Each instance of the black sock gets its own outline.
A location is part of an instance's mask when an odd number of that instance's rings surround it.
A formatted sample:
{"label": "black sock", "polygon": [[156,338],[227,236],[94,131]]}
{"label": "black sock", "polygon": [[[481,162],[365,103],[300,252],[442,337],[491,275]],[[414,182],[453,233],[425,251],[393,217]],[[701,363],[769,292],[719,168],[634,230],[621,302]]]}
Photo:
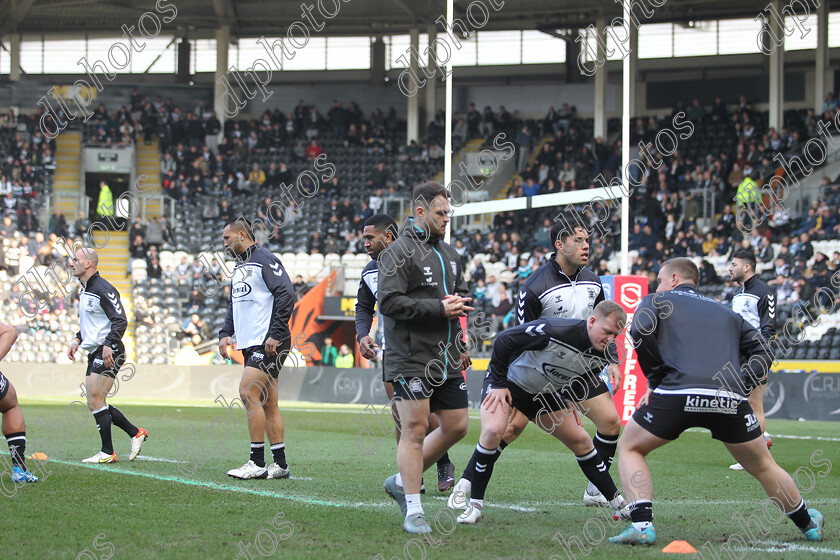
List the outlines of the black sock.
{"label": "black sock", "polygon": [[288,467],[286,462],[285,451],[285,444],[281,442],[271,444],[271,449],[273,456],[274,461],[279,466],[284,469]]}
{"label": "black sock", "polygon": [[652,522],[653,517],[652,508],[652,502],[648,500],[640,500],[630,504],[630,509],[631,521],[636,523],[643,522]]}
{"label": "black sock", "polygon": [[26,471],[25,460],[26,437],[25,432],[17,432],[5,435],[9,448],[13,466],[17,466]]}
{"label": "black sock", "polygon": [[440,467],[446,466],[450,461],[448,454],[448,452],[446,452],[437,462],[437,466]]}
{"label": "black sock", "polygon": [[618,490],[609,474],[607,466],[598,454],[597,450],[594,450],[585,456],[576,456],[579,466],[589,481],[593,483],[607,500],[611,500],[615,498],[618,493]]}
{"label": "black sock", "polygon": [[805,531],[811,528],[812,520],[807,510],[807,507],[803,499],[798,507],[791,512],[786,514],[801,530]]}
{"label": "black sock", "polygon": [[503,440],[502,440],[499,445],[499,449],[502,450],[504,450],[509,444]]}
{"label": "black sock", "polygon": [[470,461],[474,466],[472,478],[471,499],[483,500],[486,488],[492,475],[494,465],[500,455],[499,450],[488,450],[478,444]]}
{"label": "black sock", "polygon": [[111,435],[112,419],[110,412],[107,406],[93,413],[100,435],[102,444],[101,452],[111,455],[114,453]]}
{"label": "black sock", "polygon": [[112,423],[127,433],[132,438],[136,436],[139,432],[138,428],[131,423],[120,410],[112,405],[108,405],[109,410],[111,415]]}
{"label": "black sock", "polygon": [[605,435],[598,431],[593,438],[593,443],[599,455],[604,461],[609,471],[616,452],[618,439],[619,435]]}
{"label": "black sock", "polygon": [[250,460],[254,462],[257,466],[261,467],[265,467],[264,450],[264,442],[251,442],[250,447]]}

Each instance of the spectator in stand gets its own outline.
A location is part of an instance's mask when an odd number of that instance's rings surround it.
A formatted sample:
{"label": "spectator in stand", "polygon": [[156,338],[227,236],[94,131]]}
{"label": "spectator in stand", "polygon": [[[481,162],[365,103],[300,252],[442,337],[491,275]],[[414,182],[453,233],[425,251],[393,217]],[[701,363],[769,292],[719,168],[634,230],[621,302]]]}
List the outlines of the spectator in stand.
{"label": "spectator in stand", "polygon": [[529,197],[538,195],[541,187],[537,182],[536,184],[533,177],[529,177],[526,181],[526,183],[523,187],[524,194]]}
{"label": "spectator in stand", "polygon": [[517,170],[521,173],[526,168],[530,154],[532,139],[529,129],[527,125],[524,125],[516,137],[516,144],[518,152],[518,161]]}
{"label": "spectator in stand", "polygon": [[162,278],[163,273],[157,257],[153,257],[147,266],[147,272],[148,278],[153,279],[158,279]]}
{"label": "spectator in stand", "polygon": [[381,189],[386,188],[389,177],[388,171],[385,168],[384,162],[379,162],[375,170],[371,173],[371,177],[367,184],[375,189]]}
{"label": "spectator in stand", "polygon": [[50,219],[48,227],[48,232],[54,234],[59,237],[69,237],[69,228],[66,219],[60,209],[56,209]]}
{"label": "spectator in stand", "polygon": [[305,156],[308,161],[313,161],[324,152],[315,138],[311,138],[309,146],[305,149]]}
{"label": "spectator in stand", "polygon": [[482,115],[478,112],[474,103],[470,103],[466,118],[468,134],[468,138],[474,138],[480,134],[479,130],[482,120]]}
{"label": "spectator in stand", "polygon": [[149,247],[147,243],[144,241],[143,237],[139,235],[135,235],[134,239],[130,248],[130,254],[132,259],[146,259],[147,251]]}
{"label": "spectator in stand", "polygon": [[479,129],[481,134],[487,139],[494,134],[496,123],[496,117],[490,106],[486,106],[483,112]]}
{"label": "spectator in stand", "polygon": [[345,110],[344,110],[340,101],[334,100],[331,108],[327,114],[334,135],[338,138],[344,138],[347,131],[347,115]]}
{"label": "spectator in stand", "polygon": [[248,180],[251,184],[252,188],[258,188],[262,186],[266,181],[266,176],[264,171],[260,168],[259,164],[255,163],[252,166],[248,176]]}
{"label": "spectator in stand", "polygon": [[324,346],[321,351],[321,365],[328,367],[335,367],[335,364],[338,353],[336,348],[333,346],[333,342],[332,338],[327,337],[324,341]]}
{"label": "spectator in stand", "polygon": [[207,340],[211,337],[209,325],[196,313],[192,313],[182,324],[182,329],[178,336],[179,339],[196,335],[200,336],[201,340]]}
{"label": "spectator in stand", "polygon": [[303,295],[308,291],[308,287],[303,278],[302,275],[296,275],[295,280],[293,284],[296,296],[296,300],[300,300]]}

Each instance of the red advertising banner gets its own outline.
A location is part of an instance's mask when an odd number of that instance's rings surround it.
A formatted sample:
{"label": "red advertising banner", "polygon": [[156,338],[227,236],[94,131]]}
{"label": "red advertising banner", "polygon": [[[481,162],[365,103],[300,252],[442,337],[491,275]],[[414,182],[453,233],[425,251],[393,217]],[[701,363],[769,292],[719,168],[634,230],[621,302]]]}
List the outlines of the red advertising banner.
{"label": "red advertising banner", "polygon": [[632,321],[633,314],[644,296],[648,294],[648,279],[643,276],[625,276],[617,275],[612,278],[612,299],[621,305],[627,314],[628,326],[619,336],[616,341],[619,348],[620,367],[622,375],[622,387],[614,393],[613,398],[623,426],[627,423],[636,409],[636,405],[647,390],[647,381],[638,363],[635,351],[629,338],[626,334]]}

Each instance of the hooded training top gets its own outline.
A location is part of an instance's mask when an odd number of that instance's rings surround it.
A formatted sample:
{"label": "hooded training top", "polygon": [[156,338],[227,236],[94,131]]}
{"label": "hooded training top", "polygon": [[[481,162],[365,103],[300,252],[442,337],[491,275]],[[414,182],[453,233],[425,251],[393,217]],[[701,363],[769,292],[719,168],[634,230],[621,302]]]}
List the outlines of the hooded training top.
{"label": "hooded training top", "polygon": [[774,339],[776,335],[775,323],[776,319],[776,291],[768,286],[765,282],[756,276],[754,276],[744,282],[740,292],[734,295],[732,301],[732,309],[741,316],[755,328],[760,331],[765,340],[770,341]]}
{"label": "hooded training top", "polygon": [[[725,306],[699,294],[692,284],[682,284],[669,291],[650,294],[644,297],[634,313],[631,330],[639,364],[648,380],[648,387],[661,394],[682,394],[720,396],[731,398],[744,398],[757,379],[762,378],[773,360],[772,353],[757,330],[739,315]],[[741,370],[742,356],[745,367]]]}
{"label": "hooded training top", "polygon": [[564,273],[556,260],[556,253],[552,253],[547,261],[536,270],[520,287],[516,312],[516,324],[522,324],[543,317],[557,317],[579,319],[587,319],[596,305],[605,299],[602,284],[598,275],[582,266],[572,279]]}
{"label": "hooded training top", "polygon": [[281,342],[291,339],[288,323],[294,309],[295,299],[294,287],[280,260],[272,252],[254,243],[240,255],[231,277],[231,297],[225,323],[219,334],[220,339],[236,334],[238,348],[242,349],[263,345],[268,337]]}
{"label": "hooded training top", "polygon": [[125,311],[122,305],[119,292],[106,280],[104,280],[97,271],[84,283],[79,298],[80,331],[75,335],[81,342],[80,347],[90,352],[98,347],[106,344],[113,349],[120,343],[128,325]]}
{"label": "hooded training top", "polygon": [[377,301],[389,342],[384,350],[385,380],[392,381],[400,375],[404,378],[421,377],[439,381],[453,375],[461,376],[460,353],[464,348],[461,325],[458,317],[445,317],[442,299],[449,294],[467,295],[467,285],[463,277],[460,257],[453,247],[443,241],[441,237],[427,234],[414,224],[413,218],[409,218],[398,238],[380,254]]}
{"label": "hooded training top", "polygon": [[596,377],[610,362],[605,352],[593,349],[587,330],[587,320],[556,318],[543,318],[504,330],[494,342],[489,368],[493,388],[505,388],[512,382],[528,393],[534,394],[556,392],[565,388],[576,378],[584,377],[584,383]]}
{"label": "hooded training top", "polygon": [[[379,270],[378,272],[378,263],[376,259],[372,259],[366,266],[362,272],[357,295],[357,299],[355,307],[355,324],[357,337],[357,341],[361,341],[362,337],[369,336],[377,301],[378,283]],[[379,323],[382,336],[382,345],[384,348],[385,340],[385,336],[381,314]]]}

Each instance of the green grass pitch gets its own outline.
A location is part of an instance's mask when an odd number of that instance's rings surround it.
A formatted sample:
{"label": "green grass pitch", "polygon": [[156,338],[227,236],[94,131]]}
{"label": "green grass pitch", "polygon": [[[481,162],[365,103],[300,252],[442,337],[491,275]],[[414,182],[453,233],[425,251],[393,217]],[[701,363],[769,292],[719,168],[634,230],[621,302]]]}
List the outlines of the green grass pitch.
{"label": "green grass pitch", "polygon": [[[113,436],[119,462],[108,466],[82,465],[79,461],[99,450],[99,438],[92,417],[80,406],[61,405],[22,401],[27,423],[27,454],[45,450],[52,458],[39,470],[30,459],[30,470],[45,480],[18,488],[2,475],[2,558],[148,559],[337,558],[393,560],[504,558],[552,560],[571,558],[667,558],[660,550],[672,540],[686,540],[699,550],[705,560],[728,559],[727,539],[734,558],[828,558],[840,556],[840,423],[771,420],[767,431],[777,436],[772,452],[781,465],[796,476],[810,506],[826,515],[826,541],[809,544],[788,519],[772,525],[763,510],[764,494],[757,482],[744,472],[730,471],[731,457],[707,432],[690,432],[649,457],[654,479],[657,544],[647,549],[618,547],[598,540],[618,533],[625,525],[580,504],[586,482],[570,451],[532,425],[501,457],[487,492],[483,521],[475,526],[453,526],[443,495],[437,492],[434,468],[426,473],[424,505],[428,518],[437,518],[436,531],[429,539],[404,534],[397,505],[383,492],[382,481],[396,471],[394,438],[358,438],[360,409],[332,408],[296,403],[283,411],[292,479],[239,481],[226,477],[226,471],[247,461],[248,437],[244,416],[223,425],[224,408],[139,405],[114,401],[133,422],[151,432],[139,459],[128,463],[128,437],[114,426]],[[459,475],[477,442],[479,422],[471,417],[469,434],[450,453]],[[753,520],[751,540],[735,516]],[[576,536],[585,548],[560,544]],[[741,548],[735,535],[745,537],[746,549]],[[2,455],[3,470],[8,471],[8,455]]]}

